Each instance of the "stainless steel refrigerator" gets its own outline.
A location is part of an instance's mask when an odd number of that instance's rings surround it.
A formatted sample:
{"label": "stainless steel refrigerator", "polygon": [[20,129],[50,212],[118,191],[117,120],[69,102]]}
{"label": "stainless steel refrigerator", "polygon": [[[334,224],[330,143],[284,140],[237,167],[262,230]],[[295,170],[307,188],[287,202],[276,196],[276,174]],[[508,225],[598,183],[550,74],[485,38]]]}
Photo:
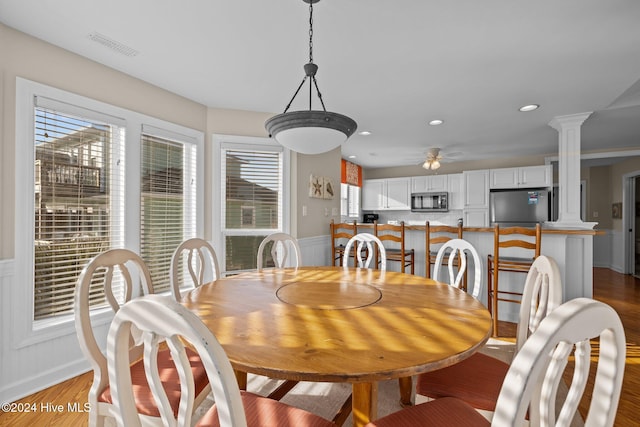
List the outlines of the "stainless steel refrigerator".
{"label": "stainless steel refrigerator", "polygon": [[547,188],[542,188],[538,189],[493,190],[490,192],[490,220],[492,225],[496,224],[507,226],[532,226],[538,223],[544,222],[549,220],[551,212],[550,193]]}

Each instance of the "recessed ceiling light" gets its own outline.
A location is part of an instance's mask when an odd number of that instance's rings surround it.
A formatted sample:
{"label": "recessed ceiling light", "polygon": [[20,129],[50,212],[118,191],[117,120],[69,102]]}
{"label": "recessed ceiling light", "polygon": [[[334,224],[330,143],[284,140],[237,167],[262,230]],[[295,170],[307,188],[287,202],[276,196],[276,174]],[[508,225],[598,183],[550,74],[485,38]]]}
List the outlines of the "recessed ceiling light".
{"label": "recessed ceiling light", "polygon": [[357,134],[364,136],[372,135],[371,134],[371,132],[369,131],[361,131]]}
{"label": "recessed ceiling light", "polygon": [[525,105],[519,108],[519,111],[524,112],[534,111],[540,107],[540,105],[536,104],[528,104],[530,105]]}
{"label": "recessed ceiling light", "polygon": [[444,123],[444,121],[440,119],[434,119],[429,122],[429,125],[434,126],[440,125]]}
{"label": "recessed ceiling light", "polygon": [[348,158],[350,159],[354,159],[357,157],[354,155],[349,155]]}

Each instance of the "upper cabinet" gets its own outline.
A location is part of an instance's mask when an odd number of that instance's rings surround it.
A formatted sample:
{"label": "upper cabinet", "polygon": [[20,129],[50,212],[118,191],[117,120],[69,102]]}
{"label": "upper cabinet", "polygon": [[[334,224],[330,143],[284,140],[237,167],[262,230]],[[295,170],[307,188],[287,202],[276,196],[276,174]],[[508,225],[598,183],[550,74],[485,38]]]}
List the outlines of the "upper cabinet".
{"label": "upper cabinet", "polygon": [[464,184],[464,209],[472,208],[489,209],[489,170],[475,170],[473,171],[467,171],[463,172]]}
{"label": "upper cabinet", "polygon": [[449,175],[431,175],[427,176],[416,176],[411,178],[411,193],[434,192],[445,192],[449,191],[448,184],[448,179]]}
{"label": "upper cabinet", "polygon": [[376,179],[364,180],[362,194],[362,210],[410,210],[411,178],[391,178],[389,179]]}
{"label": "upper cabinet", "polygon": [[489,226],[489,170],[476,170],[474,171],[467,171],[463,172],[464,193],[464,201],[463,222],[465,226],[472,227],[485,227]]}
{"label": "upper cabinet", "polygon": [[460,210],[464,209],[464,200],[465,196],[464,191],[464,184],[463,173],[457,174],[449,174],[448,177],[449,208],[449,210]]}
{"label": "upper cabinet", "polygon": [[512,168],[490,169],[490,189],[496,189],[523,188],[548,187],[552,186],[552,174],[551,165],[544,165],[540,166],[535,166]]}

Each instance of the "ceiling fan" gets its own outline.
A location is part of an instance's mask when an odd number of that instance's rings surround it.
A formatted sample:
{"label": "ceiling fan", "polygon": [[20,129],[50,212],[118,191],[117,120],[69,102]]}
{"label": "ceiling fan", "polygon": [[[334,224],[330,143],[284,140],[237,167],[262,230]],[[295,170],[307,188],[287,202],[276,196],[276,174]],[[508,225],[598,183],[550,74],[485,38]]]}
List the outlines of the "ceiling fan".
{"label": "ceiling fan", "polygon": [[437,170],[441,165],[440,161],[444,158],[440,155],[440,148],[434,147],[429,149],[427,153],[427,157],[422,166],[424,169],[431,170]]}

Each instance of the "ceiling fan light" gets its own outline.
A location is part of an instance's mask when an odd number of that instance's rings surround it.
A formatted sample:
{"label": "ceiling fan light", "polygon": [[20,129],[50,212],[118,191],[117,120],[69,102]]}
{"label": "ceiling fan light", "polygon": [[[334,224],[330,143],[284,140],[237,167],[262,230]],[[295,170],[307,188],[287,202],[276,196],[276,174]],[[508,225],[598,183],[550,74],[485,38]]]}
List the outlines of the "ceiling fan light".
{"label": "ceiling fan light", "polygon": [[436,159],[431,162],[431,169],[434,170],[438,169],[441,165],[439,161]]}

